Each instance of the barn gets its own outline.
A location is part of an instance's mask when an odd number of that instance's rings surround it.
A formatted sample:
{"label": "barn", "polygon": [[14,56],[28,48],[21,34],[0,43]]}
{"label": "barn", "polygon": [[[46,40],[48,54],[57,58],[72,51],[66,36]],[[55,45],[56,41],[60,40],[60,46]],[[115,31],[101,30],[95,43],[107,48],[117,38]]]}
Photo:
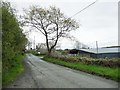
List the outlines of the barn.
{"label": "barn", "polygon": [[[80,54],[87,54],[91,57],[96,58],[107,58],[105,57],[110,58],[120,58],[120,47],[109,47],[105,48],[101,48],[95,49],[97,48],[89,49],[80,49],[79,52]],[[85,53],[83,53],[83,52],[84,52]]]}
{"label": "barn", "polygon": [[[74,52],[74,53],[70,53],[70,54],[76,54],[79,53],[81,55],[85,55],[95,58],[107,58],[105,57],[110,58],[120,58],[120,47],[118,46],[114,47],[116,46],[112,47],[107,47],[101,48],[95,49],[97,48],[88,49],[84,49],[76,50],[76,53],[75,53],[75,49]],[[73,50],[71,51],[72,52]]]}

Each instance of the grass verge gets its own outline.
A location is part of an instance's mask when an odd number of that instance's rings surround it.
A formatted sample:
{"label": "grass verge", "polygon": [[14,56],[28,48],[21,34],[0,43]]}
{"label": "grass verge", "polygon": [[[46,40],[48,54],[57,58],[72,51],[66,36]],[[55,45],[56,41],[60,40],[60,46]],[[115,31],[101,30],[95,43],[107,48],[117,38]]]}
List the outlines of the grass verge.
{"label": "grass verge", "polygon": [[2,89],[2,60],[0,58],[0,90]]}
{"label": "grass verge", "polygon": [[120,68],[115,68],[105,67],[97,65],[88,65],[78,62],[76,62],[72,63],[74,62],[70,62],[62,61],[62,60],[51,57],[44,56],[43,60],[54,63],[54,64],[58,64],[64,66],[74,69],[82,71],[93,74],[105,77],[106,78],[113,79],[111,80],[119,81],[120,77],[120,74],[119,76],[118,71]]}
{"label": "grass verge", "polygon": [[24,70],[24,66],[22,61],[24,57],[24,55],[18,55],[13,59],[16,60],[16,65],[10,69],[2,75],[2,85],[4,86],[8,84],[12,81],[15,80],[16,77],[21,74]]}

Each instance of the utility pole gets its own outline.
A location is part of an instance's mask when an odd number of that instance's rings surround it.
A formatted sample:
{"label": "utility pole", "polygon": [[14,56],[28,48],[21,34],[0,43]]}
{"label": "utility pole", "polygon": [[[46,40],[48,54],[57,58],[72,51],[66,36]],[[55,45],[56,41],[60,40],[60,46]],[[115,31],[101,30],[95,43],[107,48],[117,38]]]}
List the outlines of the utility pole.
{"label": "utility pole", "polygon": [[34,50],[36,48],[35,45],[35,35],[34,38]]}
{"label": "utility pole", "polygon": [[97,56],[98,58],[98,42],[96,40],[96,44]]}

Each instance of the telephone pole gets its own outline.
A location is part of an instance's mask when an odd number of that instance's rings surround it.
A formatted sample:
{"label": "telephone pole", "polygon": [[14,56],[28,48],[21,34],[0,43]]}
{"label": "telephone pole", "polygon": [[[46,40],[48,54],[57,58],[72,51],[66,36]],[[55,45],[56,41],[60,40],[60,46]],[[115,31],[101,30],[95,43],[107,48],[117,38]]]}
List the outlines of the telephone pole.
{"label": "telephone pole", "polygon": [[34,38],[34,50],[36,48],[35,45],[35,35]]}
{"label": "telephone pole", "polygon": [[96,44],[97,56],[98,58],[98,42],[96,40]]}

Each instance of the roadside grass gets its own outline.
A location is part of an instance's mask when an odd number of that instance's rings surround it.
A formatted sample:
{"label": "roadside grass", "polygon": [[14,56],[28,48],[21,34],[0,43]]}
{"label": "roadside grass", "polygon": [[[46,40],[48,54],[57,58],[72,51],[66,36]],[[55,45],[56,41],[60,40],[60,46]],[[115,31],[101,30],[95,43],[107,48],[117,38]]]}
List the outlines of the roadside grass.
{"label": "roadside grass", "polygon": [[72,62],[62,61],[61,59],[57,59],[52,57],[44,56],[43,60],[56,64],[57,64],[68,67],[74,69],[86,72],[92,74],[100,76],[111,79],[117,81],[119,81],[120,77],[119,73],[118,72],[118,71],[120,68],[113,68],[107,67],[96,65],[90,65],[84,64],[80,62]]}
{"label": "roadside grass", "polygon": [[0,90],[2,87],[2,60],[0,58]]}
{"label": "roadside grass", "polygon": [[8,84],[14,80],[15,80],[16,77],[21,74],[24,70],[24,66],[22,61],[24,57],[24,55],[18,55],[13,59],[16,60],[16,65],[10,69],[2,75],[2,85],[4,86]]}

